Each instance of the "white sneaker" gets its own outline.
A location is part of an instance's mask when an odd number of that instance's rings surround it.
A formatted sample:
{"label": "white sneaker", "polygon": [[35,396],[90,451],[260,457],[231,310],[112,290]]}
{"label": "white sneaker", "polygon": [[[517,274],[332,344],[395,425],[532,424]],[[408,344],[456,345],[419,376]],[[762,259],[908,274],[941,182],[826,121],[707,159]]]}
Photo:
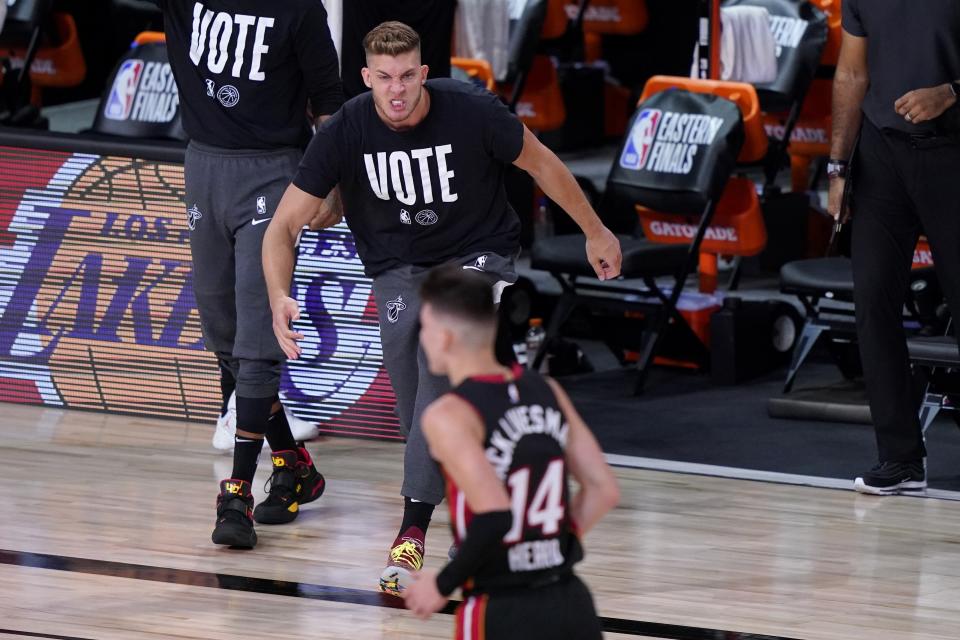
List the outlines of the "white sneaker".
{"label": "white sneaker", "polygon": [[234,393],[229,399],[226,413],[218,418],[215,431],[212,440],[212,444],[215,449],[222,451],[231,451],[234,447],[237,422],[236,415],[236,397]]}
{"label": "white sneaker", "polygon": [[[213,448],[222,451],[231,451],[234,447],[237,422],[236,413],[236,397],[234,393],[229,399],[227,411],[224,415],[218,418],[212,441]],[[284,411],[294,439],[299,442],[314,439],[319,435],[317,426],[296,416],[288,407],[284,406]]]}
{"label": "white sneaker", "polygon": [[292,435],[297,442],[315,439],[320,434],[316,425],[300,418],[295,415],[292,410],[285,406],[283,407]]}

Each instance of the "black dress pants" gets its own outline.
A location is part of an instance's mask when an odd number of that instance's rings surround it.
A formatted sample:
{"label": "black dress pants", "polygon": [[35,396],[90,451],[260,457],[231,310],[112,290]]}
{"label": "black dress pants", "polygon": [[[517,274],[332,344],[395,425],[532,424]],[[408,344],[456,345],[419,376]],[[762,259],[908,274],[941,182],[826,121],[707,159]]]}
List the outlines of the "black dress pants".
{"label": "black dress pants", "polygon": [[902,309],[907,297],[913,253],[921,228],[929,240],[937,273],[948,304],[955,317],[960,313],[960,142],[948,139],[920,139],[898,132],[878,129],[865,119],[855,162],[852,207],[852,252],[857,331],[867,390],[881,461],[918,460],[926,455],[918,414],[918,407],[910,376]]}

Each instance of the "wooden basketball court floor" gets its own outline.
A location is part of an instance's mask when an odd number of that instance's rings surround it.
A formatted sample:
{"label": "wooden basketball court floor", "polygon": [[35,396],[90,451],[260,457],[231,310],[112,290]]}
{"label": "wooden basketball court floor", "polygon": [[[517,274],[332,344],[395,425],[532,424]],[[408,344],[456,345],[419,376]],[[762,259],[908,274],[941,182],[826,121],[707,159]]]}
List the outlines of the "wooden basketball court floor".
{"label": "wooden basketball court floor", "polygon": [[[260,545],[253,551],[231,551],[210,544],[216,481],[230,472],[229,458],[209,448],[212,426],[0,404],[0,638],[128,639],[155,638],[331,638],[357,640],[452,637],[452,616],[441,613],[425,624],[395,606],[398,601],[375,592],[376,582],[398,522],[401,449],[399,444],[331,438],[309,445],[328,480],[327,494],[287,526],[259,526]],[[586,539],[587,557],[578,570],[592,588],[609,639],[655,638],[738,640],[769,638],[859,640],[960,638],[960,504],[943,499],[861,496],[849,491],[618,467],[623,503]],[[440,567],[450,541],[445,510],[438,510],[427,541],[427,564]],[[261,497],[270,462],[263,457],[255,488]]]}

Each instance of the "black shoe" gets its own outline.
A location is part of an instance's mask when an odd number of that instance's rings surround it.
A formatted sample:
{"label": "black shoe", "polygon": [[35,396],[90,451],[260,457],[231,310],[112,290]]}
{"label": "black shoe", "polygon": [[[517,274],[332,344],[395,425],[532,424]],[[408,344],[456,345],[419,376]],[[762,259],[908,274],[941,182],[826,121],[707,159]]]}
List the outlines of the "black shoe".
{"label": "black shoe", "polygon": [[265,487],[268,493],[268,497],[255,507],[253,517],[257,523],[266,524],[282,524],[291,522],[296,518],[299,512],[300,495],[302,484],[297,474],[298,460],[296,451],[278,451],[272,453],[273,471]]}
{"label": "black shoe", "polygon": [[239,548],[251,549],[257,544],[257,538],[252,521],[253,499],[248,482],[239,480],[229,479],[220,482],[220,492],[217,498],[217,518],[215,528],[212,534],[212,541],[216,544]]}
{"label": "black shoe", "polygon": [[299,502],[302,505],[316,500],[323,494],[325,487],[325,480],[322,474],[319,473],[309,453],[303,446],[298,448],[298,461],[296,469],[297,477],[300,483]]}
{"label": "black shoe", "polygon": [[904,462],[881,462],[861,477],[856,478],[854,488],[861,493],[877,495],[890,495],[902,492],[924,492],[927,486],[923,459]]}

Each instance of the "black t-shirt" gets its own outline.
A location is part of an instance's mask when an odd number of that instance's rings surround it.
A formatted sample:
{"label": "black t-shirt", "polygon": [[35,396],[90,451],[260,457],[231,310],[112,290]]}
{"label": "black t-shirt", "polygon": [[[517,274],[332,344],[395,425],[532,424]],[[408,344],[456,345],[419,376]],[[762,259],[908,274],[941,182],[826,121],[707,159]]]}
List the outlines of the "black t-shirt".
{"label": "black t-shirt", "polygon": [[449,77],[451,72],[450,57],[452,32],[456,5],[455,0],[353,0],[346,0],[343,6],[343,25],[341,47],[343,84],[345,94],[349,99],[368,90],[362,80],[360,70],[366,63],[362,42],[367,33],[382,22],[393,20],[401,21],[417,31],[421,38],[422,63],[428,65],[430,78]]}
{"label": "black t-shirt", "polygon": [[[520,370],[515,371],[516,379],[508,382],[501,376],[467,379],[451,392],[473,406],[483,421],[485,434],[483,445],[487,459],[511,496],[511,503],[524,505],[524,512],[513,514],[513,526],[503,539],[503,544],[489,554],[463,587],[469,593],[492,593],[549,581],[551,577],[571,573],[573,565],[582,559],[583,551],[569,509],[569,476],[565,455],[569,429],[564,415],[549,384],[538,373]],[[451,526],[456,544],[462,544],[472,513],[462,493],[450,477],[447,478]]]}
{"label": "black t-shirt", "polygon": [[393,131],[379,118],[370,92],[355,97],[320,127],[307,149],[293,183],[302,190],[323,199],[339,183],[347,222],[356,239],[358,252],[369,276],[403,264],[430,266],[483,250],[510,256],[519,248],[519,219],[507,201],[504,183],[505,167],[519,156],[523,142],[523,126],[495,95],[459,80],[437,79],[425,83],[431,99],[430,110],[422,122],[408,131]]}
{"label": "black t-shirt", "polygon": [[308,99],[314,116],[333,114],[343,102],[336,52],[330,36],[326,13],[321,0],[154,0],[163,11],[169,59],[178,85],[184,130],[191,139],[219,147],[265,149],[304,146],[311,136],[306,115]]}
{"label": "black t-shirt", "polygon": [[864,114],[877,128],[891,128],[910,133],[934,132],[939,128],[937,121],[911,124],[895,112],[894,102],[910,90],[930,87],[960,79],[960,0],[842,0],[842,27],[851,35],[867,38],[868,74],[870,83],[863,105]]}

